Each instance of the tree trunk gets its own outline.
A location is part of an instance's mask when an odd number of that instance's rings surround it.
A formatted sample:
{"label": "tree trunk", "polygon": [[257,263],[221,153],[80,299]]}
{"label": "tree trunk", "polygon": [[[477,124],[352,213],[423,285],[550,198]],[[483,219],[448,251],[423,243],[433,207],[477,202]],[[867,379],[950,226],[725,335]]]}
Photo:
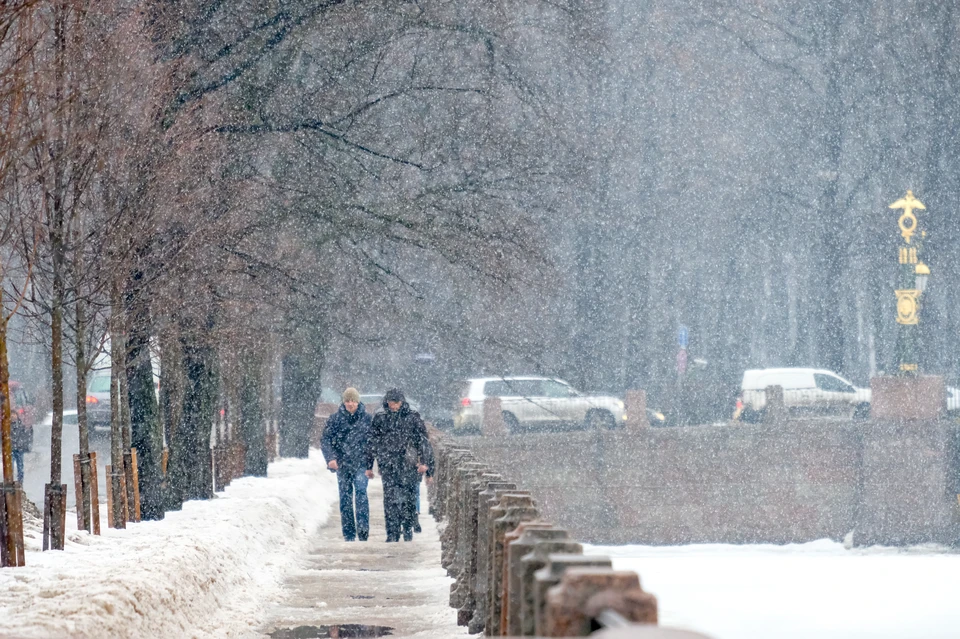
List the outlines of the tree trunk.
{"label": "tree trunk", "polygon": [[314,424],[317,395],[314,382],[310,378],[309,369],[305,371],[301,356],[287,355],[283,361],[281,421],[280,426],[280,455],[286,457],[296,457],[305,458],[309,456],[309,436]]}
{"label": "tree trunk", "polygon": [[215,414],[216,382],[212,365],[214,352],[210,347],[198,344],[196,335],[188,330],[183,332],[181,339],[185,377],[182,414],[172,442],[170,480],[171,489],[177,493],[181,501],[193,499],[210,499],[213,495],[213,486],[210,441]]}
{"label": "tree trunk", "polygon": [[89,435],[86,406],[86,391],[87,371],[85,345],[85,325],[86,321],[84,305],[82,301],[78,299],[75,305],[76,321],[75,343],[76,377],[76,396],[79,436],[79,451],[81,474],[81,486],[82,522],[84,529],[92,533],[91,508],[92,499],[91,490],[91,477]]}
{"label": "tree trunk", "polygon": [[45,508],[46,527],[48,542],[44,547],[63,550],[64,534],[62,527],[62,502],[60,497],[62,485],[62,433],[64,402],[64,396],[62,360],[62,317],[64,294],[63,269],[64,261],[64,251],[62,231],[64,222],[62,204],[55,194],[54,201],[51,205],[51,225],[50,236],[52,261],[51,339],[52,418],[50,455],[51,459],[51,478],[48,491],[50,508]]}
{"label": "tree trunk", "polygon": [[244,475],[259,476],[267,476],[266,432],[264,426],[264,414],[261,401],[263,385],[263,372],[262,359],[256,354],[248,353],[241,357],[240,404],[240,429],[246,451],[245,456]]}
{"label": "tree trunk", "polygon": [[[0,413],[0,446],[2,450],[3,482],[5,486],[14,486],[14,476],[12,458],[11,405],[9,387],[9,367],[7,347],[8,320],[0,315],[0,402],[2,406]],[[15,493],[4,490],[0,497],[4,500],[2,514],[5,519],[3,526],[7,538],[0,540],[6,544],[5,561],[2,566],[25,566],[24,558],[22,513],[19,508],[20,502]],[[0,287],[0,312],[2,312],[2,287]]]}
{"label": "tree trunk", "polygon": [[127,499],[122,478],[125,466],[123,451],[129,438],[124,438],[125,428],[122,411],[122,397],[126,391],[123,351],[125,347],[122,312],[119,284],[115,283],[111,292],[110,344],[111,354],[111,376],[110,397],[111,419],[111,476],[106,479],[110,481],[113,498],[112,507],[112,517],[115,528],[125,528],[126,521],[124,505]]}
{"label": "tree trunk", "polygon": [[[131,444],[137,451],[141,513],[142,518],[148,520],[162,519],[164,514],[163,504],[161,464],[163,441],[150,354],[150,335],[149,310],[141,300],[134,300],[134,295],[128,290],[128,310],[130,314],[128,323],[126,380],[128,385],[127,395],[130,408]],[[135,274],[131,283],[134,287],[139,275]]]}

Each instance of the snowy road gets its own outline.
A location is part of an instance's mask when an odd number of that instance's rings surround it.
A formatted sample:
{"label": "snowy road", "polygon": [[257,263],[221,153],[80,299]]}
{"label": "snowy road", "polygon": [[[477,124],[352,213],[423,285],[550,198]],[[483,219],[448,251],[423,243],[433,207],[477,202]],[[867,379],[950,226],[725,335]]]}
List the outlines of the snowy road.
{"label": "snowy road", "polygon": [[849,639],[897,639],[908,638],[945,639],[960,636],[960,613],[955,600],[960,590],[960,554],[936,548],[874,548],[846,550],[841,544],[825,540],[798,545],[701,545],[666,547],[636,546],[593,546],[586,552],[610,555],[616,568],[637,571],[645,590],[658,596],[661,625],[699,631],[715,639]]}
{"label": "snowy road", "polygon": [[[24,490],[27,496],[33,503],[42,508],[43,503],[44,485],[50,481],[50,448],[51,428],[49,414],[46,420],[35,425],[33,450],[25,454],[24,465]],[[69,508],[75,508],[73,460],[71,455],[79,453],[79,435],[76,422],[64,425],[62,445],[62,483],[67,484],[68,496],[67,503]],[[106,436],[91,437],[90,442],[91,451],[97,453],[99,494],[104,508],[106,498],[105,465],[110,463],[110,439]],[[74,412],[73,420],[77,419]]]}

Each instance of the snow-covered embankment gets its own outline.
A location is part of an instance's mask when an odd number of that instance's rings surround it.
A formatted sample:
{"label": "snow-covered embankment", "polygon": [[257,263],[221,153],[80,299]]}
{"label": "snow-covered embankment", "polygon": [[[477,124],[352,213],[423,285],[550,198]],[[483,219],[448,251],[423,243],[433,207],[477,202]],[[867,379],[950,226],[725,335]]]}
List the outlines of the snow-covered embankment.
{"label": "snow-covered embankment", "polygon": [[[168,513],[163,521],[130,524],[126,530],[103,529],[103,537],[71,532],[64,552],[39,552],[40,522],[30,518],[26,522],[27,567],[0,570],[0,637],[121,637],[126,636],[231,637],[254,631],[264,605],[271,602],[285,573],[293,568],[311,532],[324,522],[337,495],[336,478],[326,470],[319,452],[314,451],[309,460],[282,460],[270,465],[268,478],[244,478],[236,480],[214,500],[185,503],[182,511]],[[68,527],[75,524],[75,515],[68,513]]]}

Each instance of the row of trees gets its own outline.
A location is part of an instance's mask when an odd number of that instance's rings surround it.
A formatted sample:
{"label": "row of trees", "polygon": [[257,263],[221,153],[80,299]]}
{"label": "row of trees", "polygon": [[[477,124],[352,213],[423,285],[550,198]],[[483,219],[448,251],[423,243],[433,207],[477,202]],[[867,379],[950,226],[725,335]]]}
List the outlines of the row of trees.
{"label": "row of trees", "polygon": [[[407,275],[411,264],[436,269],[437,276],[499,287],[517,281],[529,264],[544,269],[535,224],[549,207],[535,187],[556,183],[564,154],[541,155],[543,140],[557,138],[536,87],[518,72],[514,17],[485,2],[456,8],[444,2],[195,2],[25,0],[5,4],[0,17],[0,131],[0,199],[4,323],[0,324],[0,385],[6,385],[6,320],[15,312],[27,319],[35,339],[49,348],[53,417],[47,515],[51,547],[63,547],[60,451],[64,408],[73,393],[78,408],[84,501],[89,504],[89,433],[85,405],[88,374],[107,351],[112,363],[111,448],[113,495],[121,495],[121,474],[130,479],[130,448],[137,449],[142,517],[153,520],[188,499],[209,497],[212,493],[210,444],[217,413],[222,411],[246,447],[245,474],[266,474],[265,414],[279,390],[280,453],[305,456],[326,352],[344,341],[373,339],[418,319],[416,285]],[[4,428],[4,480],[12,482],[7,417]],[[159,355],[161,383],[156,393],[150,352]],[[75,369],[76,389],[63,387],[66,366]],[[167,473],[161,471],[165,448],[170,452]],[[123,525],[119,502],[113,521]]]}

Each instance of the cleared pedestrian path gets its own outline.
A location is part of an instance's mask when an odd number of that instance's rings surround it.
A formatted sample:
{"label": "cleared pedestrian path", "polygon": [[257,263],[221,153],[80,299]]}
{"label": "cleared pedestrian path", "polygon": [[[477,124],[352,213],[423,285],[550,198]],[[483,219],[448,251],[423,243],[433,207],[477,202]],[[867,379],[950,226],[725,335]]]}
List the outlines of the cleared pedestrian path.
{"label": "cleared pedestrian path", "polygon": [[[469,636],[465,629],[456,625],[456,611],[448,606],[450,580],[440,565],[440,544],[436,524],[426,512],[426,502],[420,520],[423,532],[415,535],[412,542],[386,543],[382,499],[382,483],[378,477],[369,483],[371,518],[370,540],[366,542],[346,542],[342,539],[338,506],[334,503],[327,523],[318,530],[298,570],[287,577],[281,602],[269,610],[261,636],[277,639],[304,639],[316,637],[395,637],[444,638]],[[364,626],[367,634],[357,634],[358,626]],[[389,635],[378,633],[378,629],[389,629]]]}

